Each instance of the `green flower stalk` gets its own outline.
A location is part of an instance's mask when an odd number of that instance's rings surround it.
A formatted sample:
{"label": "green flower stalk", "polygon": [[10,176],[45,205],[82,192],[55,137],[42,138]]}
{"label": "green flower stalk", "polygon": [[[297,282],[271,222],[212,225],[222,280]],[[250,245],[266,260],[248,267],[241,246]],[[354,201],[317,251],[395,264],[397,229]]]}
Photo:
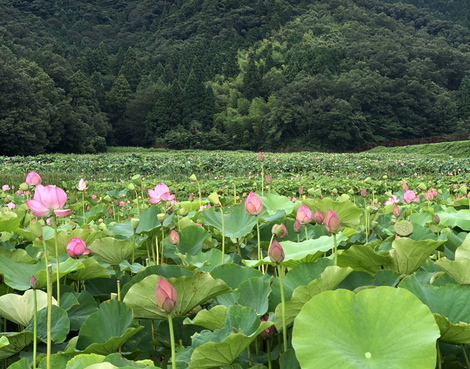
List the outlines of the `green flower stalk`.
{"label": "green flower stalk", "polygon": [[30,280],[30,285],[33,290],[33,313],[34,311],[33,320],[33,369],[37,368],[36,367],[37,355],[37,295],[36,290],[38,286],[38,281],[35,276],[32,276]]}
{"label": "green flower stalk", "polygon": [[284,352],[288,351],[287,350],[287,334],[286,319],[285,300],[285,296],[283,284],[284,269],[280,264],[285,259],[285,254],[283,249],[279,242],[275,240],[270,246],[268,253],[269,257],[271,261],[277,264],[280,285],[281,303],[282,326],[283,340],[283,344]]}
{"label": "green flower stalk", "polygon": [[47,320],[46,324],[47,328],[46,329],[47,333],[46,346],[46,369],[51,369],[52,342],[52,281],[52,265],[48,263],[46,274],[48,276],[47,281]]}

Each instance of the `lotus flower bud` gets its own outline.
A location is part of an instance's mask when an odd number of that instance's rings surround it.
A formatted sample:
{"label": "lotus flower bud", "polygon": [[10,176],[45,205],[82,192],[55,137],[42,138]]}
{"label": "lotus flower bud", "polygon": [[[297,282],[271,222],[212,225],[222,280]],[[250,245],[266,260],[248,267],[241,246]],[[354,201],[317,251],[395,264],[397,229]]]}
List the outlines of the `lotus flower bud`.
{"label": "lotus flower bud", "polygon": [[279,264],[284,260],[285,256],[284,250],[280,244],[277,240],[274,240],[270,246],[268,252],[269,257],[271,261],[277,264]]}
{"label": "lotus flower bud", "polygon": [[163,224],[165,217],[165,213],[159,213],[158,215],[157,213],[157,218],[159,222]]}
{"label": "lotus flower bud", "polygon": [[293,225],[294,232],[296,233],[300,233],[302,229],[302,225],[299,220],[296,220]]}
{"label": "lotus flower bud", "polygon": [[273,225],[272,230],[272,234],[276,235],[277,237],[284,238],[289,234],[285,225],[281,223],[282,224],[277,224]]}
{"label": "lotus flower bud", "polygon": [[325,227],[328,232],[331,233],[337,234],[339,231],[341,227],[340,220],[338,216],[333,210],[329,209],[325,217],[324,222]]}
{"label": "lotus flower bud", "polygon": [[191,201],[191,203],[194,199],[194,195],[195,194],[191,193],[189,195],[189,201]]}
{"label": "lotus flower bud", "polygon": [[259,215],[262,211],[262,209],[263,205],[261,200],[255,193],[251,192],[250,192],[245,202],[245,209],[247,214],[250,215]]}
{"label": "lotus flower bud", "polygon": [[270,175],[266,175],[265,178],[266,183],[268,183],[268,184],[272,182],[272,179]]}
{"label": "lotus flower bud", "polygon": [[320,225],[323,224],[324,218],[324,216],[322,212],[318,210],[319,211],[316,211],[313,217],[313,219],[316,223]]}
{"label": "lotus flower bud", "polygon": [[297,220],[303,225],[310,223],[312,221],[313,217],[311,210],[305,205],[302,205],[298,210],[296,214],[296,220]]}
{"label": "lotus flower bud", "polygon": [[434,222],[438,224],[440,223],[440,218],[437,213],[434,217]]}
{"label": "lotus flower bud", "polygon": [[39,184],[41,184],[42,180],[40,176],[36,172],[32,171],[27,175],[25,182],[28,186],[35,186]]}
{"label": "lotus flower bud", "polygon": [[79,256],[83,255],[87,255],[89,254],[91,250],[87,249],[86,244],[82,239],[78,238],[72,238],[67,245],[67,254],[73,258],[79,257]]}
{"label": "lotus flower bud", "polygon": [[263,161],[264,159],[264,154],[262,152],[258,152],[258,159],[259,161]]}
{"label": "lotus flower bud", "polygon": [[157,307],[161,310],[166,313],[170,313],[177,308],[176,300],[177,302],[177,294],[174,288],[165,278],[161,277],[157,285],[155,293],[155,299]]}
{"label": "lotus flower bud", "polygon": [[367,192],[365,188],[361,188],[360,193],[361,196],[365,198],[367,197]]}
{"label": "lotus flower bud", "polygon": [[403,182],[402,184],[402,188],[405,192],[406,191],[408,190],[408,186],[406,182]]}
{"label": "lotus flower bud", "polygon": [[221,204],[217,193],[215,191],[208,196],[208,200],[215,206],[221,206]]}
{"label": "lotus flower bud", "polygon": [[77,189],[80,191],[85,191],[87,189],[86,182],[82,177],[79,181],[79,183]]}
{"label": "lotus flower bud", "polygon": [[37,288],[39,284],[39,283],[36,277],[34,276],[33,275],[30,279],[30,286],[33,290],[37,289]]}
{"label": "lotus flower bud", "polygon": [[393,210],[393,215],[398,218],[401,212],[397,205],[395,204],[394,203]]}
{"label": "lotus flower bud", "polygon": [[190,177],[190,178],[192,181],[196,181],[197,183],[197,178],[195,174],[192,174]]}
{"label": "lotus flower bud", "polygon": [[[274,336],[274,335],[276,331],[275,325],[273,325],[269,327],[261,332],[260,335],[261,338],[266,339],[271,337]],[[259,319],[263,322],[264,321],[268,321],[269,318],[268,315],[264,315]]]}
{"label": "lotus flower bud", "polygon": [[180,238],[179,234],[174,230],[173,229],[170,233],[169,238],[170,243],[176,246],[179,244]]}
{"label": "lotus flower bud", "polygon": [[305,192],[304,191],[302,186],[298,186],[298,191],[299,195],[301,195]]}

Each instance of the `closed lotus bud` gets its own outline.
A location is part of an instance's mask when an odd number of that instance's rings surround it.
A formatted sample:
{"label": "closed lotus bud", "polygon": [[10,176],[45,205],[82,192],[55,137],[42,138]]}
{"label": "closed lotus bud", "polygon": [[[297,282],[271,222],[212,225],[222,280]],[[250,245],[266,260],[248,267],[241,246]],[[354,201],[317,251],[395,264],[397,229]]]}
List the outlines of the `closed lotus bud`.
{"label": "closed lotus bud", "polygon": [[259,215],[262,211],[262,209],[263,205],[261,200],[255,193],[251,192],[250,192],[245,202],[245,209],[247,214],[250,215]]}
{"label": "closed lotus bud", "polygon": [[195,174],[192,174],[190,177],[191,180],[193,181],[197,181],[197,178]]}
{"label": "closed lotus bud", "polygon": [[307,207],[307,206],[303,205],[298,209],[296,216],[296,220],[297,220],[302,224],[304,225],[309,223],[312,221],[313,217],[311,210]]}
{"label": "closed lotus bud", "polygon": [[277,224],[273,225],[272,230],[272,234],[276,235],[277,237],[284,238],[289,234],[285,225],[281,223],[282,224]]}
{"label": "closed lotus bud", "polygon": [[163,222],[165,218],[165,213],[159,213],[158,215],[157,213],[157,218],[160,223],[164,223]]}
{"label": "closed lotus bud", "polygon": [[86,255],[90,254],[91,249],[87,249],[86,242],[79,238],[72,238],[67,245],[67,254],[73,258],[74,258],[78,257],[82,255]]}
{"label": "closed lotus bud", "polygon": [[173,229],[170,233],[169,238],[170,243],[176,246],[179,244],[180,238],[179,234],[174,230]]}
{"label": "closed lotus bud", "polygon": [[[271,326],[261,332],[260,335],[261,338],[266,339],[272,337],[273,337],[276,332],[275,324]],[[260,318],[260,319],[263,323],[263,321],[268,321],[269,318],[268,315],[265,315]]]}
{"label": "closed lotus bud", "polygon": [[174,288],[165,278],[161,277],[157,285],[155,292],[155,299],[157,307],[161,310],[166,313],[170,313],[177,308],[176,300],[177,302],[177,294]]}
{"label": "closed lotus bud", "polygon": [[434,217],[434,222],[438,224],[440,223],[440,217],[436,214]]}
{"label": "closed lotus bud", "polygon": [[340,220],[338,216],[333,210],[329,209],[325,217],[324,222],[325,227],[328,232],[331,233],[337,234],[339,231],[341,227]]}
{"label": "closed lotus bud", "polygon": [[189,195],[189,201],[191,201],[191,203],[194,199],[194,195],[195,194],[191,193]]}
{"label": "closed lotus bud", "polygon": [[208,200],[210,201],[212,205],[217,206],[221,206],[221,204],[217,193],[215,191],[208,196]]}
{"label": "closed lotus bud", "polygon": [[398,204],[394,204],[393,209],[393,215],[398,218],[401,212],[397,205]]}
{"label": "closed lotus bud", "polygon": [[83,191],[87,189],[86,182],[82,177],[79,181],[78,187],[76,188],[80,191]]}
{"label": "closed lotus bud", "polygon": [[270,246],[268,252],[269,257],[271,261],[277,264],[279,264],[284,260],[285,256],[284,250],[280,244],[277,240],[274,240]]}
{"label": "closed lotus bud", "polygon": [[294,232],[296,233],[300,233],[302,229],[302,225],[299,220],[296,220],[293,225]]}
{"label": "closed lotus bud", "polygon": [[266,175],[265,178],[266,183],[268,183],[268,184],[272,182],[272,179],[270,175]]}
{"label": "closed lotus bud", "polygon": [[318,210],[319,211],[316,211],[313,217],[313,219],[316,223],[320,225],[323,224],[324,218],[324,216],[322,212]]}
{"label": "closed lotus bud", "polygon": [[301,195],[305,192],[304,191],[302,186],[298,186],[298,191],[299,195]]}
{"label": "closed lotus bud", "polygon": [[30,285],[32,289],[37,289],[37,288],[39,284],[39,283],[36,277],[34,276],[33,275],[30,279]]}
{"label": "closed lotus bud", "polygon": [[140,219],[138,218],[131,218],[130,223],[131,221],[131,226],[134,232],[135,232],[138,227],[139,223],[140,223]]}
{"label": "closed lotus bud", "polygon": [[32,171],[27,175],[25,182],[28,186],[35,186],[39,184],[41,184],[42,180],[40,176],[36,172]]}
{"label": "closed lotus bud", "polygon": [[367,192],[365,188],[361,188],[360,193],[361,196],[365,198],[367,197]]}
{"label": "closed lotus bud", "polygon": [[264,154],[262,152],[258,152],[258,160],[263,161],[264,159]]}

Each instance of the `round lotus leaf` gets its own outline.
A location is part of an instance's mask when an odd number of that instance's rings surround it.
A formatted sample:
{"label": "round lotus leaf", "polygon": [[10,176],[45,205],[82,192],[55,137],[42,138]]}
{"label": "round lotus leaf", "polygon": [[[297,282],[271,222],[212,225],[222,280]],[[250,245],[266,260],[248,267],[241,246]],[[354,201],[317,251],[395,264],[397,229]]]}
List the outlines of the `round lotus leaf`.
{"label": "round lotus leaf", "polygon": [[439,329],[432,314],[427,306],[420,302],[410,291],[383,286],[373,289],[367,289],[357,293],[346,290],[327,291],[315,296],[304,305],[294,322],[292,344],[302,369],[410,369],[434,369],[436,360],[436,341],[439,337]]}

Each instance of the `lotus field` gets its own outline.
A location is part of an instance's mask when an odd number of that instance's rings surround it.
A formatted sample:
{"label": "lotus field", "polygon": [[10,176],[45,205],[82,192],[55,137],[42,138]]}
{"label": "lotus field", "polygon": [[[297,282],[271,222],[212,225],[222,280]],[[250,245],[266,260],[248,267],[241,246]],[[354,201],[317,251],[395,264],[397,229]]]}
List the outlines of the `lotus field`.
{"label": "lotus field", "polygon": [[[397,172],[362,170],[357,163],[348,171],[328,176],[327,170],[320,176],[321,162],[315,162],[315,174],[275,167],[273,155],[252,154],[251,166],[241,178],[217,171],[214,166],[189,173],[182,169],[184,179],[146,172],[145,165],[116,180],[98,178],[89,173],[90,165],[82,163],[82,176],[51,184],[39,169],[41,163],[23,158],[4,159],[3,163],[23,179],[15,183],[8,177],[0,192],[0,357],[3,368],[17,369],[204,368],[362,369],[373,368],[401,369],[470,368],[470,208],[465,165],[448,159],[434,160],[437,173],[400,173],[409,166],[397,163]],[[24,174],[12,161],[24,162]],[[347,168],[347,160],[336,164]]]}

